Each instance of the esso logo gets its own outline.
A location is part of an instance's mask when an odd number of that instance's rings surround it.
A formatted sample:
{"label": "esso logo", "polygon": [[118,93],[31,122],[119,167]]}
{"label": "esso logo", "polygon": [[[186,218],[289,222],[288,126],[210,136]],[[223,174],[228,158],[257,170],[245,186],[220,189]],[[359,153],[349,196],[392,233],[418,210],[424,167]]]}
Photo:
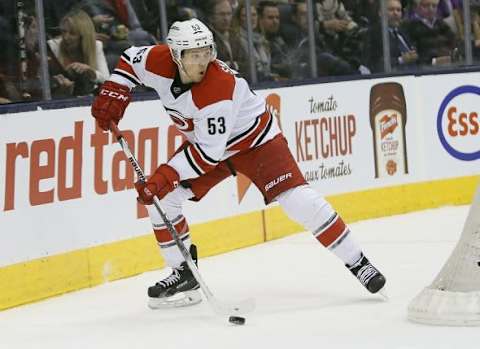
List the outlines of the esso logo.
{"label": "esso logo", "polygon": [[449,154],[458,159],[466,161],[472,161],[480,158],[480,111],[479,107],[480,103],[480,87],[468,85],[456,88],[447,95],[441,104],[437,117],[437,130],[440,141]]}

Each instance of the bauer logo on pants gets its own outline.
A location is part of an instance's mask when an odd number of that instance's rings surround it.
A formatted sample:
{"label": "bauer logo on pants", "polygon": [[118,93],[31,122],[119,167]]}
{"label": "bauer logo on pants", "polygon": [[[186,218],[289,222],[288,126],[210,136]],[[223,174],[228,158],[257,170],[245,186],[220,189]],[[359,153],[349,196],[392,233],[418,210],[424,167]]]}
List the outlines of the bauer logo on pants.
{"label": "bauer logo on pants", "polygon": [[476,86],[467,85],[458,87],[449,93],[441,103],[437,116],[437,131],[439,139],[442,145],[449,154],[455,158],[465,161],[471,161],[480,159],[480,120],[479,116],[480,94],[480,88]]}
{"label": "bauer logo on pants", "polygon": [[265,191],[267,192],[274,187],[280,183],[290,178],[292,178],[292,173],[289,172],[289,173],[284,174],[265,185]]}

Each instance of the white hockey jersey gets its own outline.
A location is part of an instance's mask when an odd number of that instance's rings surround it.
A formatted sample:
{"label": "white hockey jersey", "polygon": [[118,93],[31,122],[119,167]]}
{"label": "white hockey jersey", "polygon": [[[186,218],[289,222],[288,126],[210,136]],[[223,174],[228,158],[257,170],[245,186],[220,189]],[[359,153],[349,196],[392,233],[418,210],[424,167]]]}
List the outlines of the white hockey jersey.
{"label": "white hockey jersey", "polygon": [[221,161],[240,151],[258,146],[270,140],[280,132],[277,122],[266,109],[265,100],[254,93],[243,78],[239,78],[226,64],[218,60],[211,62],[201,82],[188,85],[181,84],[176,64],[172,60],[167,44],[144,47],[131,47],[123,53],[117,66],[111,76],[110,80],[132,88],[136,85],[141,84],[155,89],[172,121],[191,143],[169,160],[168,164],[177,170],[181,180],[197,177],[211,170]]}

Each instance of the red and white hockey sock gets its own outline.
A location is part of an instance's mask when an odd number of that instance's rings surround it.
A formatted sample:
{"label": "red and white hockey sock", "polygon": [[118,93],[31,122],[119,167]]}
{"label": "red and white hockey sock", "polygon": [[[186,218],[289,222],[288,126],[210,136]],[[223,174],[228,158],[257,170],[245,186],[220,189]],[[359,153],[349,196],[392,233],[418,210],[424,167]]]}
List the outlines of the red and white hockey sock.
{"label": "red and white hockey sock", "polygon": [[[149,213],[155,236],[158,245],[160,249],[161,254],[164,259],[167,266],[172,267],[178,267],[185,260],[181,253],[161,217],[153,205],[146,206]],[[186,248],[190,249],[191,241],[188,224],[185,217],[181,214],[181,210],[174,207],[172,208],[164,203],[164,208],[167,214],[179,235],[179,237],[183,242]]]}
{"label": "red and white hockey sock", "polygon": [[[194,195],[191,191],[182,187],[178,187],[175,191],[169,194],[161,200],[161,205],[168,218],[172,223],[178,233],[179,237],[183,242],[187,250],[190,249],[191,241],[188,224],[182,213],[182,203]],[[160,251],[168,267],[178,267],[185,260],[168,230],[161,216],[153,204],[146,206],[152,224],[157,242],[160,248]]]}
{"label": "red and white hockey sock", "polygon": [[327,201],[313,189],[308,185],[302,185],[289,190],[281,194],[276,198],[291,219],[298,222],[303,225],[306,229],[310,230],[320,243],[342,260],[344,264],[350,265],[356,262],[360,257],[362,252],[360,247],[353,238],[349,229]]}
{"label": "red and white hockey sock", "polygon": [[[165,224],[161,223],[162,224],[153,224],[155,236],[162,255],[167,265],[171,267],[177,267],[185,260],[172,237]],[[171,221],[179,235],[179,237],[183,242],[187,250],[190,248],[191,240],[187,221],[183,215],[180,215]]]}
{"label": "red and white hockey sock", "polygon": [[350,230],[343,221],[341,217],[335,212],[327,221],[314,231],[312,232],[315,237],[323,246],[327,248],[338,257],[346,264],[351,265],[360,259],[361,255],[361,250],[359,246],[352,237]]}

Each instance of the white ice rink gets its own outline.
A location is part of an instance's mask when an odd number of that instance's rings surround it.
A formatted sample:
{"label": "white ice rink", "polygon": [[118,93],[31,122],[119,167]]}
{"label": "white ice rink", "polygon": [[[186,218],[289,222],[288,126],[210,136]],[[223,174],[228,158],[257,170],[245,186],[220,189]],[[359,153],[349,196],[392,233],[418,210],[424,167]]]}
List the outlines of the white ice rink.
{"label": "white ice rink", "polygon": [[358,282],[335,257],[321,247],[310,234],[305,233],[230,253],[200,260],[200,272],[217,297],[232,300],[254,296],[258,307],[248,318],[245,326],[235,326],[228,323],[226,318],[215,316],[205,302],[193,307],[153,311],[146,308],[146,288],[160,278],[161,272],[150,272],[139,276],[68,294],[48,300],[0,312],[0,349],[42,348],[49,349],[90,348],[116,349],[125,348],[196,348],[223,349],[238,348],[299,349],[308,348],[329,349],[342,348],[397,349],[480,348],[480,328],[433,327],[411,323],[406,320],[406,308],[409,301],[425,286],[432,281],[449,255],[458,238],[468,211],[468,206],[444,208],[361,222],[351,225],[352,230],[368,256],[386,275],[390,299],[387,303],[378,296],[368,294]]}

